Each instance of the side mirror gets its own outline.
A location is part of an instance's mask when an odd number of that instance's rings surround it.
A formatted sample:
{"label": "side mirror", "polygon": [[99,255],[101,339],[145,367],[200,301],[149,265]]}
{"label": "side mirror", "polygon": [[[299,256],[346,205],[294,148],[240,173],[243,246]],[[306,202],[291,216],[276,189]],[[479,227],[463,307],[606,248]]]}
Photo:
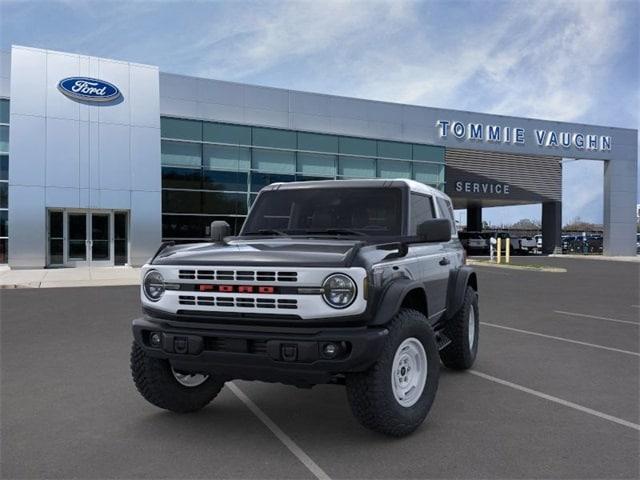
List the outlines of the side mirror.
{"label": "side mirror", "polygon": [[222,242],[224,238],[230,235],[230,225],[225,221],[212,221],[210,228],[210,232],[211,240],[218,243]]}
{"label": "side mirror", "polygon": [[451,240],[451,222],[447,219],[431,219],[423,222],[417,226],[417,236],[424,242],[447,242]]}

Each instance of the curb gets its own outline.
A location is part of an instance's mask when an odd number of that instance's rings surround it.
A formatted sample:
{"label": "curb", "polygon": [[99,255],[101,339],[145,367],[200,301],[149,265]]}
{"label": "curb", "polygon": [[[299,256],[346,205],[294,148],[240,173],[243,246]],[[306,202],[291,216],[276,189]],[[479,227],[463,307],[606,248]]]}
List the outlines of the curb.
{"label": "curb", "polygon": [[568,269],[560,267],[548,267],[544,266],[540,267],[536,267],[520,265],[502,264],[498,264],[480,261],[476,261],[467,259],[467,265],[479,266],[483,266],[493,268],[516,270],[533,271],[539,272],[558,273],[566,273]]}

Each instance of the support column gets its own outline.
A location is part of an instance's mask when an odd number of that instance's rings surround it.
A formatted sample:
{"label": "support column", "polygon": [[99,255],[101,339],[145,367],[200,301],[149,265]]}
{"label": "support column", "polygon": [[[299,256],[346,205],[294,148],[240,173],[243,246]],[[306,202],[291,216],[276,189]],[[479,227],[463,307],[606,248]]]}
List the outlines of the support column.
{"label": "support column", "polygon": [[467,208],[467,231],[482,231],[482,207],[479,205],[468,205]]}
{"label": "support column", "polygon": [[562,218],[562,203],[558,201],[552,201],[542,203],[542,250],[543,254],[562,253],[561,244]]}
{"label": "support column", "polygon": [[604,255],[617,256],[636,256],[636,214],[637,192],[637,143],[630,147],[630,155],[626,158],[617,158],[605,162],[604,171],[603,225],[604,229],[603,250]]}

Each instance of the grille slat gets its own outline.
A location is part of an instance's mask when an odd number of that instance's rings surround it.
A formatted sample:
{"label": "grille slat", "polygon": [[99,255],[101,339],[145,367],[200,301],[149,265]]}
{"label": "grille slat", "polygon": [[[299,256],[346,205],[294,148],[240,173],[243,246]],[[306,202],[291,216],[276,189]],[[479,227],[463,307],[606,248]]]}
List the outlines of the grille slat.
{"label": "grille slat", "polygon": [[298,309],[298,299],[281,299],[265,298],[246,296],[239,297],[223,296],[216,297],[207,295],[190,296],[179,295],[178,300],[180,305],[193,305],[209,307],[231,307],[242,308],[289,309]]}
{"label": "grille slat", "polygon": [[261,282],[296,282],[298,279],[298,273],[294,271],[283,271],[279,272],[269,271],[239,270],[233,270],[223,269],[219,270],[203,269],[180,269],[178,273],[178,278],[186,280],[207,280],[230,281]]}

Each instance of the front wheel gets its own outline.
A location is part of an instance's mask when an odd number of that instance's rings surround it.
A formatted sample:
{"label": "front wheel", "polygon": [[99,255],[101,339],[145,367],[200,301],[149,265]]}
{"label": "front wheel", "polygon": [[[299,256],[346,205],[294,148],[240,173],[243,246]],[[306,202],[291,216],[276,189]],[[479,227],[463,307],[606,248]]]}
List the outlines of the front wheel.
{"label": "front wheel", "polygon": [[388,336],[380,358],[369,370],[361,373],[348,374],[346,378],[347,395],[353,414],[363,426],[375,431],[393,436],[403,436],[411,433],[422,424],[432,406],[438,386],[440,364],[435,336],[425,316],[413,309],[402,309],[390,323]]}
{"label": "front wheel", "polygon": [[134,341],[132,346],[131,357],[131,370],[134,382],[139,392],[148,402],[160,408],[180,413],[194,412],[203,408],[215,398],[224,386],[224,381],[210,375],[177,371],[173,369],[168,361],[148,356],[142,348]]}

